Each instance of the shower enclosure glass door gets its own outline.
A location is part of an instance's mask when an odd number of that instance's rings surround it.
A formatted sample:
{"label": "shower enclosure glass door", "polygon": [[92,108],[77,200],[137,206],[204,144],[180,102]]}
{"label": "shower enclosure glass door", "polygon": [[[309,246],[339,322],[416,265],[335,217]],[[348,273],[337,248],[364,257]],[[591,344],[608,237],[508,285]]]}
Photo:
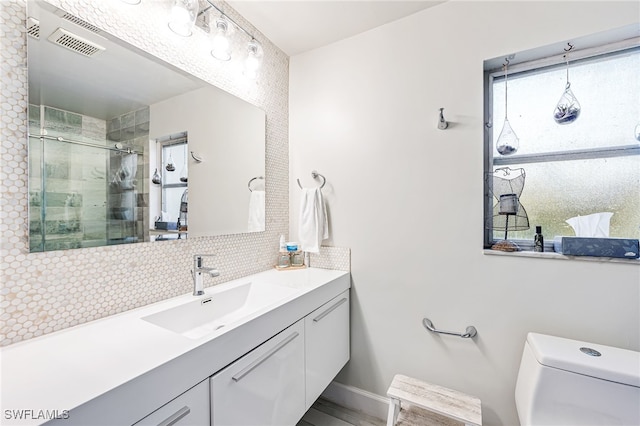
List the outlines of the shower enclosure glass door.
{"label": "shower enclosure glass door", "polygon": [[[113,123],[53,108],[30,105],[29,142],[29,182],[30,252],[121,244],[145,240],[144,214],[141,210],[145,207],[143,180],[144,168],[142,150],[148,140],[148,136],[140,138],[146,142],[138,148],[133,140],[123,139],[124,129],[114,129]],[[114,142],[116,135],[122,142]]]}

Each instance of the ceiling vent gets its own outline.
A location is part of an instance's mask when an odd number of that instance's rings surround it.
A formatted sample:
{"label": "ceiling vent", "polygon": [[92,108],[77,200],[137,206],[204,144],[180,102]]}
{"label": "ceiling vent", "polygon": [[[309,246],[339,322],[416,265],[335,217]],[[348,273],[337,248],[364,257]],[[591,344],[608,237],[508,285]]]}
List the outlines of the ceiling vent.
{"label": "ceiling vent", "polygon": [[76,16],[67,12],[59,10],[55,13],[62,18],[79,26],[97,34],[101,32],[99,28]]}
{"label": "ceiling vent", "polygon": [[36,39],[40,39],[40,26],[39,21],[32,17],[28,17],[27,20],[27,34],[32,37]]}
{"label": "ceiling vent", "polygon": [[83,55],[91,57],[105,50],[105,48],[97,44],[85,39],[62,28],[59,28],[47,38],[48,40],[58,45]]}

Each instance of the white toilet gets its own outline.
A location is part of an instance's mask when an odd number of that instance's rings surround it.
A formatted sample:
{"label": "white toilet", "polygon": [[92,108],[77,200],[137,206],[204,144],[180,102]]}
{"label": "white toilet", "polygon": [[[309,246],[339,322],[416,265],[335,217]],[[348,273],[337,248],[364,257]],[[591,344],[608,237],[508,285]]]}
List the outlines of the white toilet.
{"label": "white toilet", "polygon": [[534,333],[529,333],[525,344],[515,390],[515,398],[518,415],[521,425],[551,425],[555,426],[588,425],[640,425],[640,352],[594,344]]}

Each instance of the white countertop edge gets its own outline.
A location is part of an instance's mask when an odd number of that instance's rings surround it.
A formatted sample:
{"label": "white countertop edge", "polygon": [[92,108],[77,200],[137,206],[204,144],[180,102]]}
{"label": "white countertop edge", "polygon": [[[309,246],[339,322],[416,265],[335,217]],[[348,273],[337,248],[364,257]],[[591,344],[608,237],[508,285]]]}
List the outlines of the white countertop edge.
{"label": "white countertop edge", "polygon": [[[142,320],[144,316],[194,300],[194,296],[187,294],[11,345],[0,349],[1,392],[0,407],[5,425],[4,412],[8,409],[56,410],[75,410],[82,414],[84,404],[91,410],[90,402],[121,387],[135,393],[137,386],[132,383],[139,378],[149,387],[154,375],[176,374],[172,365],[182,365],[191,358],[196,359],[203,354],[221,359],[210,364],[224,367],[226,358],[236,356],[235,351],[249,349],[253,338],[244,334],[266,339],[305,315],[314,303],[305,302],[306,296],[323,286],[349,274],[348,272],[314,268],[308,268],[295,271],[283,271],[269,270],[204,289],[208,296],[227,288],[249,282],[257,283],[264,282],[294,287],[301,290],[248,317],[243,321],[198,339],[190,339]],[[199,361],[194,361],[193,377],[173,377],[170,382],[183,382],[166,391],[167,395],[182,386],[180,392],[187,390],[185,383],[198,384],[193,378],[215,372],[201,366]],[[41,421],[20,421],[18,425],[41,424]],[[140,413],[146,413],[145,401],[141,401]],[[147,406],[159,403],[148,398]],[[240,327],[248,333],[239,333]],[[228,354],[223,353],[228,346]],[[326,299],[329,295],[320,294]]]}

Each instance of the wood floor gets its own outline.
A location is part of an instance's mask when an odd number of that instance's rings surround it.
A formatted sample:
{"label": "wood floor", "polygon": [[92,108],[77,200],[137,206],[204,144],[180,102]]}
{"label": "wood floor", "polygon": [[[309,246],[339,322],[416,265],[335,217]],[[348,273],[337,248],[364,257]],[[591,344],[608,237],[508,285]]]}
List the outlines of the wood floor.
{"label": "wood floor", "polygon": [[320,397],[307,412],[297,426],[386,426],[386,421],[365,414],[361,412],[354,411],[338,405]]}

